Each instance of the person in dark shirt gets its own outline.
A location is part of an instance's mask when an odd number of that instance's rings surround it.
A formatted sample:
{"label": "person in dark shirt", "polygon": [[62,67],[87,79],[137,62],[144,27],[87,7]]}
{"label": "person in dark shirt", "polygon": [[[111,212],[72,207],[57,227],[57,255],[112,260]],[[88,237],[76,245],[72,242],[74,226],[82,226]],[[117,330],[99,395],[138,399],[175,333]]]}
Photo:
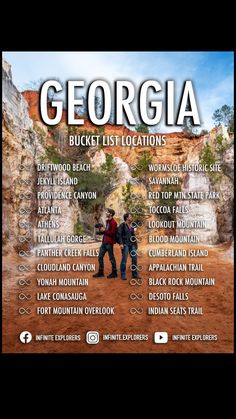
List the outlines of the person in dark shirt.
{"label": "person in dark shirt", "polygon": [[99,277],[104,277],[104,257],[107,251],[108,252],[109,258],[112,266],[112,270],[111,274],[106,277],[109,278],[117,278],[117,273],[116,262],[113,251],[113,247],[116,241],[117,222],[113,218],[116,212],[112,209],[108,208],[106,212],[107,218],[106,223],[106,227],[99,227],[99,231],[103,233],[103,238],[99,253],[98,259],[99,263],[99,269],[97,273],[92,276],[96,278]]}
{"label": "person in dark shirt", "polygon": [[136,266],[137,268],[137,256],[136,252],[137,248],[137,242],[135,239],[135,232],[132,226],[132,221],[133,221],[131,213],[127,213],[123,215],[124,222],[119,225],[118,230],[118,240],[122,253],[122,258],[120,266],[121,278],[122,280],[126,280],[126,266],[128,255],[129,254],[131,255],[133,268],[132,273],[132,278],[139,278],[138,272]]}

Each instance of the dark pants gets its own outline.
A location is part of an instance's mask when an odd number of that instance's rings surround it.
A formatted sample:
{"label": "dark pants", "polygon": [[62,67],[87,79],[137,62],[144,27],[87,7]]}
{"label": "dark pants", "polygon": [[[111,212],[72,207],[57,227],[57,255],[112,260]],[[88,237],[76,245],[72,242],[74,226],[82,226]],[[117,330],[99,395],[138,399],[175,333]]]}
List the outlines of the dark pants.
{"label": "dark pants", "polygon": [[107,252],[108,252],[109,258],[112,266],[112,270],[113,272],[116,271],[116,263],[113,251],[113,245],[109,244],[105,244],[103,242],[100,248],[98,259],[99,263],[99,270],[103,272],[104,270],[104,260],[103,260],[106,253]]}
{"label": "dark pants", "polygon": [[[120,266],[121,276],[121,278],[125,278],[126,276],[126,266],[128,255],[129,254],[130,254],[132,250],[136,250],[136,249],[135,245],[129,245],[131,246],[125,245],[124,244],[124,248],[122,250],[122,258]],[[132,260],[132,265],[138,266],[137,265],[137,255],[133,255],[135,256],[131,256]],[[137,268],[132,271],[132,277],[134,278],[138,276]]]}

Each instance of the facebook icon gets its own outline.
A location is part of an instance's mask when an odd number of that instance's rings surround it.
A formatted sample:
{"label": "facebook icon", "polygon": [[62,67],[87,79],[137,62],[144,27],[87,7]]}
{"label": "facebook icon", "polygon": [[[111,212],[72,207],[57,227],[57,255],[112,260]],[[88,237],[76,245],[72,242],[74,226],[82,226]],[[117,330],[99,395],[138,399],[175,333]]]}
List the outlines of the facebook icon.
{"label": "facebook icon", "polygon": [[31,333],[27,331],[24,331],[20,333],[20,341],[25,344],[28,343],[30,343],[32,339],[32,335]]}

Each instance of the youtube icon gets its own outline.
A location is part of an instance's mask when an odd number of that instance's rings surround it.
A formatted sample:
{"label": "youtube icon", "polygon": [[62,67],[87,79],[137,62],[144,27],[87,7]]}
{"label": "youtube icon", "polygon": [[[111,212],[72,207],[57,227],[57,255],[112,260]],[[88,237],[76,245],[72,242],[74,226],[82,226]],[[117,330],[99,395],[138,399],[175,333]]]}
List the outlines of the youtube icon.
{"label": "youtube icon", "polygon": [[154,343],[163,344],[168,342],[168,333],[166,332],[155,332],[154,335]]}

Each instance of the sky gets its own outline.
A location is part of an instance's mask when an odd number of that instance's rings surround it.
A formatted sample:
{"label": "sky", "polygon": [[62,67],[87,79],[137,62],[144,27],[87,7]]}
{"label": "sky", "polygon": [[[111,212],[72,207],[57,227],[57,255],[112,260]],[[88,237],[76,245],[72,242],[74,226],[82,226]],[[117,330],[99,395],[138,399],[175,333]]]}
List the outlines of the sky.
{"label": "sky", "polygon": [[[187,80],[192,80],[198,106],[201,124],[200,129],[211,129],[214,125],[212,118],[213,112],[225,104],[233,107],[234,77],[234,59],[233,52],[115,52],[111,53],[105,52],[6,52],[2,55],[12,67],[13,82],[20,91],[26,89],[32,81],[52,79],[56,77],[64,82],[68,80],[85,80],[86,86],[96,79],[100,79],[108,81],[112,89],[116,80],[131,80],[137,90],[144,80],[155,79],[162,85],[162,92],[152,95],[152,99],[165,101],[165,81],[170,80],[175,80],[175,109],[177,110],[179,106],[183,84]],[[181,126],[165,126],[165,106],[163,106],[163,115],[159,124],[153,131],[162,132],[181,131]],[[138,120],[138,94],[134,101],[133,107],[135,116]]]}

